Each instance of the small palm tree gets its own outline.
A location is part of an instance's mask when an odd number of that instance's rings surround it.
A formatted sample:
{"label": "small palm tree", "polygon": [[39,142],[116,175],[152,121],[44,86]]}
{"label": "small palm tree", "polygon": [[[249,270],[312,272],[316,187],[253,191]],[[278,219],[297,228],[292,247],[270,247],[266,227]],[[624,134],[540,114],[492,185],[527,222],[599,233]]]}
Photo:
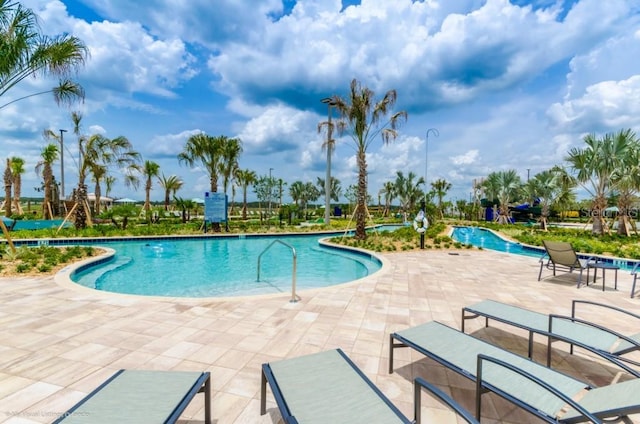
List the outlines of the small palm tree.
{"label": "small palm tree", "polygon": [[439,179],[431,183],[432,189],[434,190],[435,194],[438,199],[438,210],[440,215],[440,219],[444,217],[444,211],[443,198],[452,187],[451,183],[450,183],[443,179]]}
{"label": "small palm tree", "polygon": [[152,189],[152,184],[153,178],[157,178],[159,175],[160,165],[157,163],[152,161],[146,160],[142,167],[142,173],[145,178],[145,202],[143,208],[149,218],[150,206],[150,192]]}
{"label": "small palm tree", "polygon": [[247,219],[247,192],[249,186],[256,182],[257,178],[255,171],[247,170],[241,170],[241,169],[236,172],[236,179],[238,183],[242,188],[243,196],[242,219],[245,220]]}
{"label": "small palm tree", "polygon": [[355,146],[358,168],[358,190],[355,214],[356,222],[356,230],[354,238],[360,240],[366,239],[366,232],[367,172],[366,152],[372,141],[380,134],[384,144],[388,143],[397,137],[397,129],[402,120],[406,121],[408,114],[404,111],[392,113],[392,107],[396,104],[397,94],[395,90],[389,90],[380,101],[375,101],[373,91],[361,85],[355,78],[351,83],[349,97],[345,99],[335,95],[331,99],[341,117],[337,124],[339,133],[343,133],[348,129]]}
{"label": "small palm tree", "polygon": [[53,217],[52,205],[56,202],[53,196],[54,191],[53,189],[54,183],[53,176],[52,165],[58,158],[58,148],[56,144],[51,143],[46,145],[41,152],[41,159],[37,164],[35,168],[36,174],[42,175],[44,188],[43,215],[43,219],[52,219]]}
{"label": "small palm tree", "polygon": [[390,212],[391,204],[393,200],[396,196],[396,188],[394,182],[388,181],[383,184],[382,191],[384,195],[385,203],[385,208],[383,214],[384,218],[385,217],[389,216]]}
{"label": "small palm tree", "polygon": [[12,214],[12,193],[13,177],[11,167],[11,161],[7,157],[5,170],[3,175],[5,192],[5,198],[4,202],[5,214],[6,217],[10,217]]}
{"label": "small palm tree", "polygon": [[491,193],[499,201],[499,214],[493,219],[501,224],[507,224],[510,222],[509,217],[509,203],[519,195],[522,189],[522,184],[520,178],[515,170],[504,171],[494,172],[488,175],[485,181],[485,185],[488,193]]}
{"label": "small palm tree", "polygon": [[178,190],[182,187],[184,183],[178,176],[174,175],[167,177],[163,174],[158,179],[160,184],[164,191],[164,210],[168,212],[170,201],[170,197],[171,195],[175,196]]}
{"label": "small palm tree", "polygon": [[394,183],[394,192],[400,200],[402,209],[404,213],[408,213],[415,209],[416,203],[421,196],[422,198],[422,192],[420,189],[420,185],[424,185],[425,181],[423,177],[419,177],[415,182],[417,175],[412,171],[405,177],[402,171],[397,171],[396,179]]}
{"label": "small palm tree", "polygon": [[13,200],[17,213],[21,215],[23,212],[20,202],[22,183],[22,176],[25,172],[25,168],[24,166],[25,162],[23,158],[18,157],[14,157],[10,158],[12,177],[13,175]]}

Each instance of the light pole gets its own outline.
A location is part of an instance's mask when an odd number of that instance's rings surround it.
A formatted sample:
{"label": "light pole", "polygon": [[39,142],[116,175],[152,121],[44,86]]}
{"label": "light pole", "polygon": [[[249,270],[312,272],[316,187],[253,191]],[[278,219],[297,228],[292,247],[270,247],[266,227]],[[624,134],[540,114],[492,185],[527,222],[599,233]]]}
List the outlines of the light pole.
{"label": "light pole", "polygon": [[[425,154],[425,177],[424,175],[425,183],[425,208],[427,207],[426,206],[428,187],[427,177],[428,173],[428,143],[429,135],[430,133],[436,136],[437,138],[439,135],[439,131],[435,128],[430,128],[426,131]],[[426,214],[426,209],[425,212]]]}
{"label": "light pole", "polygon": [[64,132],[68,132],[66,131],[68,130],[60,129],[60,142],[61,150],[60,148],[61,168],[61,199],[65,199],[65,194],[64,173]]}
{"label": "light pole", "polygon": [[330,223],[330,211],[331,189],[331,159],[333,147],[332,133],[333,131],[331,108],[336,105],[332,98],[323,98],[321,102],[328,105],[327,138],[326,150],[327,150],[325,186],[325,211],[324,222],[327,227]]}

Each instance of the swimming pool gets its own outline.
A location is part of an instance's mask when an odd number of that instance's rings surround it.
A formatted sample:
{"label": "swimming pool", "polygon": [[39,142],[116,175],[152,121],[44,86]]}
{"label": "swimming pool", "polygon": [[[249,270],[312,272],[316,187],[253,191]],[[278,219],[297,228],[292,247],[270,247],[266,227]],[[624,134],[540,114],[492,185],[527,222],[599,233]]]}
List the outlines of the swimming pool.
{"label": "swimming pool", "polygon": [[[528,246],[506,240],[487,229],[476,227],[455,227],[451,237],[456,241],[475,246],[497,251],[509,253],[536,257],[540,258],[545,253],[544,249],[540,247]],[[595,255],[584,255],[580,254],[579,257],[586,259],[596,257],[599,262],[606,262],[614,264],[624,270],[632,270],[637,263],[635,260],[611,257]]]}
{"label": "swimming pool", "polygon": [[544,253],[544,249],[526,246],[519,243],[509,241],[500,237],[488,229],[477,227],[455,227],[451,237],[456,241],[474,246],[497,251],[522,255],[539,257]]}
{"label": "swimming pool", "polygon": [[[113,258],[98,265],[83,267],[72,274],[71,279],[78,284],[98,290],[129,294],[177,297],[218,297],[291,292],[293,269],[293,255],[291,249],[280,243],[272,244],[276,239],[290,245],[296,250],[296,281],[297,291],[313,288],[324,287],[360,279],[382,268],[380,260],[370,254],[338,248],[328,248],[320,245],[318,241],[328,235],[210,237],[206,238],[102,242],[98,244],[114,249],[116,253]],[[260,281],[257,281],[259,255],[269,248],[261,257],[260,270]]]}

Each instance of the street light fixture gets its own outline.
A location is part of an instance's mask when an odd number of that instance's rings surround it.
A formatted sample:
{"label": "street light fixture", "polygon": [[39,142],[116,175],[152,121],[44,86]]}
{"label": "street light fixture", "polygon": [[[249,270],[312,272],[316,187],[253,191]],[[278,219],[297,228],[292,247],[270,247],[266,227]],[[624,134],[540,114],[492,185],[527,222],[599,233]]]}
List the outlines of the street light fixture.
{"label": "street light fixture", "polygon": [[325,211],[324,222],[327,227],[330,223],[330,211],[331,189],[331,159],[333,147],[332,133],[333,129],[331,108],[336,106],[336,103],[331,97],[321,99],[321,103],[327,104],[328,108],[327,135],[327,141],[326,148],[327,150],[325,186]]}
{"label": "street light fixture", "polygon": [[61,129],[59,130],[60,134],[60,142],[61,150],[60,148],[61,168],[61,200],[66,198],[65,197],[65,193],[64,174],[64,132],[67,132],[67,130]]}
{"label": "street light fixture", "polygon": [[425,155],[425,173],[424,177],[425,183],[425,209],[426,207],[427,196],[428,188],[427,190],[428,184],[427,178],[428,172],[428,143],[429,135],[430,133],[436,136],[437,137],[439,137],[439,131],[435,128],[429,128],[426,132]]}

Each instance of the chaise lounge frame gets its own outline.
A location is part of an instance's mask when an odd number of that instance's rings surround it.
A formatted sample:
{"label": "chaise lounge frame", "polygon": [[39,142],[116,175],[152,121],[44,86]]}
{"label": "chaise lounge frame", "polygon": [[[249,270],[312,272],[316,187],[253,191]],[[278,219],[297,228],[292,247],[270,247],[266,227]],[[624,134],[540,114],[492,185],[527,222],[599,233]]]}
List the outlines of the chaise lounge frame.
{"label": "chaise lounge frame", "polygon": [[[438,322],[434,321],[402,331],[390,334],[389,373],[393,373],[394,349],[401,347],[409,347],[476,383],[476,418],[480,421],[481,407],[481,393],[492,392],[550,423],[572,423],[590,420],[595,423],[601,423],[603,418],[625,415],[631,413],[640,412],[640,401],[635,394],[640,388],[640,379],[635,379],[605,387],[595,388],[581,381],[461,332]],[[576,395],[585,395],[578,401],[573,400]],[[487,370],[486,361],[494,365]],[[602,404],[608,400],[610,404]],[[568,411],[566,405],[571,407]]]}
{"label": "chaise lounge frame", "polygon": [[630,363],[635,366],[640,366],[638,362],[621,355],[640,349],[640,333],[628,336],[593,322],[578,318],[577,313],[578,305],[589,305],[622,314],[628,319],[635,319],[640,327],[640,316],[624,309],[602,303],[583,300],[572,300],[571,316],[552,314],[547,315],[519,307],[491,300],[485,300],[476,304],[462,308],[462,320],[461,331],[465,333],[465,321],[481,317],[485,317],[485,327],[489,326],[489,319],[528,331],[528,357],[532,358],[534,333],[547,337],[546,365],[550,367],[552,350],[551,346],[554,341],[562,341],[570,344],[570,353],[573,354],[574,345],[601,357],[640,379],[640,371],[630,367],[622,362]]}
{"label": "chaise lounge frame", "polygon": [[[339,422],[360,423],[379,422],[421,423],[421,394],[424,389],[452,408],[466,423],[479,424],[472,414],[463,408],[445,393],[423,379],[418,378],[414,382],[414,421],[407,418],[365,375],[341,349],[336,349],[262,365],[260,413],[266,415],[266,392],[268,383],[285,424]],[[341,372],[339,376],[334,373],[339,368]],[[330,388],[323,392],[322,388]]]}
{"label": "chaise lounge frame", "polygon": [[[67,424],[84,423],[90,424],[111,423],[157,422],[162,423],[176,423],[195,395],[199,393],[204,393],[205,416],[204,424],[211,424],[211,385],[209,372],[165,371],[145,371],[121,369],[104,382],[74,406],[55,420],[53,424],[63,423]],[[178,401],[175,405],[169,404],[162,413],[158,413],[160,407],[164,407],[169,401]],[[172,390],[172,383],[179,387],[180,391]],[[156,421],[154,415],[159,416],[166,413]],[[145,400],[151,401],[148,405],[143,405]]]}

